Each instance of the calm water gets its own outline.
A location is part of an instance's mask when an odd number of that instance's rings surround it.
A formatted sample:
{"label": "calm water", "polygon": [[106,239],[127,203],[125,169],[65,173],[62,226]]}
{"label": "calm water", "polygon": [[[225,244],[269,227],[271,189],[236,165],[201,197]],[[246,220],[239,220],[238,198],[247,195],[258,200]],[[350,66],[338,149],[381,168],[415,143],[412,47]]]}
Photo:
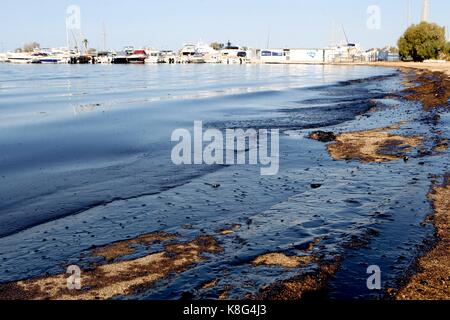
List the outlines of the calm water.
{"label": "calm water", "polygon": [[[175,232],[187,240],[203,232],[210,233],[230,223],[252,224],[238,232],[239,242],[224,242],[225,254],[165,283],[143,297],[148,298],[176,298],[196,283],[227,274],[222,284],[233,285],[232,297],[240,298],[249,291],[238,285],[245,278],[259,287],[294,274],[285,270],[262,268],[256,273],[249,271],[248,262],[259,254],[271,251],[291,251],[319,237],[326,237],[324,252],[340,252],[342,241],[377,227],[384,237],[365,254],[366,261],[359,256],[349,268],[357,274],[338,276],[333,284],[335,297],[367,296],[364,280],[347,290],[349,280],[365,276],[364,264],[375,262],[389,268],[398,266],[387,279],[392,282],[407,268],[426,232],[418,226],[430,209],[429,204],[423,200],[429,188],[428,173],[432,171],[433,163],[423,173],[398,163],[375,166],[330,161],[323,145],[303,138],[308,129],[317,128],[357,129],[357,125],[379,127],[402,116],[411,117],[411,112],[418,112],[416,106],[408,106],[410,113],[395,112],[358,123],[354,119],[367,110],[371,99],[382,99],[386,93],[400,88],[400,78],[393,70],[363,67],[303,66],[251,66],[197,65],[188,66],[30,65],[19,66],[0,64],[0,231],[0,283],[60,271],[62,266],[71,263],[84,264],[82,253],[92,247],[155,231]],[[259,167],[173,166],[170,159],[172,131],[177,128],[191,129],[195,120],[204,120],[205,126],[219,128],[278,128],[282,130],[280,175],[273,177],[260,177]],[[381,222],[373,213],[381,211],[389,217]],[[310,185],[315,181],[325,186],[318,190],[311,190]],[[392,237],[407,226],[408,235]],[[220,191],[211,188],[207,183],[221,183]],[[387,250],[392,245],[399,247],[394,253]],[[198,293],[198,297],[208,297],[210,292]],[[386,255],[380,263],[378,251]],[[403,183],[414,178],[415,185]],[[365,82],[349,80],[368,78]],[[189,223],[191,228],[180,228]],[[403,263],[397,261],[401,255]]]}

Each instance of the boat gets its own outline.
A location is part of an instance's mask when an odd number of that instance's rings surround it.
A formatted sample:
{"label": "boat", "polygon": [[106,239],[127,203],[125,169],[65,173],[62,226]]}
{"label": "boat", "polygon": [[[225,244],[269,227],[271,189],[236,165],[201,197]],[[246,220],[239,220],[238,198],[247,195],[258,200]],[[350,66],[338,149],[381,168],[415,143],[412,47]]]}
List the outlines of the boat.
{"label": "boat", "polygon": [[92,57],[88,55],[80,55],[77,59],[78,64],[88,64],[92,62]]}
{"label": "boat", "polygon": [[128,59],[128,55],[124,52],[119,52],[119,53],[113,56],[111,60],[111,63],[114,64],[127,64],[129,63]]}
{"label": "boat", "polygon": [[220,51],[220,62],[224,64],[244,64],[249,62],[248,55],[246,51],[247,50],[241,49],[238,47],[229,45]]}
{"label": "boat", "polygon": [[128,56],[128,63],[133,64],[144,64],[148,56],[147,55],[146,51],[144,49],[140,49],[138,50],[134,50],[132,54]]}
{"label": "boat", "polygon": [[200,53],[196,53],[188,59],[187,63],[198,64],[205,64],[206,62],[205,54]]}
{"label": "boat", "polygon": [[102,52],[98,52],[96,59],[97,63],[102,64],[108,64],[112,63],[113,57],[113,53],[111,52],[106,51]]}
{"label": "boat", "polygon": [[156,50],[146,49],[145,52],[147,56],[145,60],[145,63],[148,64],[154,64],[161,63],[160,55],[160,51]]}
{"label": "boat", "polygon": [[51,53],[50,52],[40,51],[36,51],[38,52],[34,52],[30,55],[33,57],[32,62],[32,63],[43,64],[56,64],[61,62],[60,58],[59,58]]}
{"label": "boat", "polygon": [[185,44],[181,50],[180,49],[180,54],[185,57],[192,56],[196,53],[196,46],[192,44]]}
{"label": "boat", "polygon": [[160,51],[159,63],[175,64],[177,61],[177,56],[173,51],[169,50],[162,50],[164,51]]}
{"label": "boat", "polygon": [[33,57],[28,53],[8,53],[6,62],[8,62],[16,64],[29,64],[33,62]]}
{"label": "boat", "polygon": [[192,64],[193,63],[219,63],[220,59],[220,56],[219,51],[216,50],[209,45],[204,43],[199,42],[196,46],[195,50],[196,52],[193,58]]}

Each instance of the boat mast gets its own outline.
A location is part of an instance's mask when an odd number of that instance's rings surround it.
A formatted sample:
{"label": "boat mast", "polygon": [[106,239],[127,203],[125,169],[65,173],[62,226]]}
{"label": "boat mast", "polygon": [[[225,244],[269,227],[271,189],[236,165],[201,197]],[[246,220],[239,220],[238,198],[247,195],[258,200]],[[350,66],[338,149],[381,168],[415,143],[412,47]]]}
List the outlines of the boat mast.
{"label": "boat mast", "polygon": [[429,0],[423,0],[422,9],[422,22],[428,22],[429,18]]}
{"label": "boat mast", "polygon": [[346,40],[346,44],[349,45],[349,41],[347,36],[346,31],[344,27],[344,25],[342,25],[343,32]]}
{"label": "boat mast", "polygon": [[411,25],[412,23],[412,19],[411,6],[412,8],[411,0],[406,0],[407,2],[407,27],[408,29]]}
{"label": "boat mast", "polygon": [[103,50],[106,51],[107,51],[107,36],[105,24],[103,21],[103,29],[102,33],[103,43]]}
{"label": "boat mast", "polygon": [[270,48],[271,32],[271,27],[269,24],[268,29],[268,34],[267,38],[266,49],[269,49]]}

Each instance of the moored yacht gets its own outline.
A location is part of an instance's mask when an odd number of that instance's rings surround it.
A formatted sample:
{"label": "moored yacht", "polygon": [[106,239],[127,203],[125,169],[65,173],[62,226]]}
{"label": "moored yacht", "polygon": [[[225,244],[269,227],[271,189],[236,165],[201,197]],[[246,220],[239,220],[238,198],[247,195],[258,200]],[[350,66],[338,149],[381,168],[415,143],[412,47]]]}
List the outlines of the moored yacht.
{"label": "moored yacht", "polygon": [[115,55],[113,55],[111,62],[113,64],[128,64],[128,55],[124,52],[120,52]]}
{"label": "moored yacht", "polygon": [[156,64],[161,62],[160,59],[160,51],[156,50],[148,49],[145,50],[147,56],[145,60],[145,63],[148,64]]}
{"label": "moored yacht", "polygon": [[132,54],[128,56],[128,63],[133,64],[144,64],[148,56],[147,55],[146,51],[142,49],[138,49],[140,50],[134,50]]}
{"label": "moored yacht", "polygon": [[49,64],[56,64],[61,62],[60,58],[59,58],[51,53],[50,52],[42,51],[36,51],[31,54],[32,58],[32,63]]}
{"label": "moored yacht", "polygon": [[112,52],[106,51],[102,51],[104,52],[98,52],[96,59],[97,63],[104,64],[108,64],[112,63],[112,61],[114,57]]}
{"label": "moored yacht", "polygon": [[164,51],[160,51],[159,56],[160,56],[159,61],[161,63],[175,64],[177,61],[177,56],[173,51],[169,50],[162,50]]}
{"label": "moored yacht", "polygon": [[8,53],[6,62],[8,62],[18,64],[27,64],[32,63],[33,59],[33,58],[30,54],[26,53]]}

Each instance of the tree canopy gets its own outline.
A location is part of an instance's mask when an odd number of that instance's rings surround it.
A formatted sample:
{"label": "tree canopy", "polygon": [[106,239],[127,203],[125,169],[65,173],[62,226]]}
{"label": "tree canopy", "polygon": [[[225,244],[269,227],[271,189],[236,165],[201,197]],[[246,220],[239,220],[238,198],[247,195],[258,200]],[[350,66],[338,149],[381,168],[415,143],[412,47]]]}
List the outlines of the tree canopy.
{"label": "tree canopy", "polygon": [[421,62],[428,59],[437,59],[446,46],[445,29],[434,23],[423,22],[417,25],[413,25],[407,29],[402,37],[398,40],[398,45],[401,57],[405,60],[411,60]]}

